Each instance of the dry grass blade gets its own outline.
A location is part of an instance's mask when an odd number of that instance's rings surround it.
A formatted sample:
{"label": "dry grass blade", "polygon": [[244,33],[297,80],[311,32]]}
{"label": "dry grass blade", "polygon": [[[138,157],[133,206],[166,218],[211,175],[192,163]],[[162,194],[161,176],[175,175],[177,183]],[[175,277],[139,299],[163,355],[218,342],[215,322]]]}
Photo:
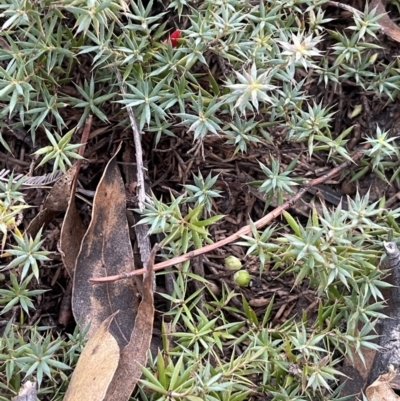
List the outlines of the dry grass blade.
{"label": "dry grass blade", "polygon": [[[3,181],[8,181],[9,177],[9,174],[12,172],[8,169],[1,169],[0,172],[0,180]],[[23,177],[23,174],[17,174],[14,178],[13,182],[16,182]]]}
{"label": "dry grass blade", "polygon": [[[25,177],[22,187],[33,187],[37,188],[38,187],[47,186],[56,182],[63,174],[60,170],[54,172],[42,175],[43,176],[35,176],[33,177],[25,176],[22,174],[18,174],[14,176],[13,183],[15,183],[22,178]],[[0,172],[0,181],[8,181],[11,171],[7,169],[2,169]]]}
{"label": "dry grass blade", "polygon": [[55,171],[55,172],[43,175],[44,176],[27,177],[24,181],[23,186],[31,187],[46,186],[50,185],[56,181],[63,175],[62,171]]}

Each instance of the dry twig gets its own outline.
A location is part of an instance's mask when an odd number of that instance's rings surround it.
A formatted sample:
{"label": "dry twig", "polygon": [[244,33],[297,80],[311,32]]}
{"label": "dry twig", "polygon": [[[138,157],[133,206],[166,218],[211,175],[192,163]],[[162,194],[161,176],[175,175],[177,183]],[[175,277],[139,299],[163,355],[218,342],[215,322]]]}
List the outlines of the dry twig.
{"label": "dry twig", "polygon": [[[307,185],[302,188],[290,199],[280,206],[279,206],[256,222],[255,225],[257,228],[261,228],[282,214],[282,212],[288,209],[307,192],[309,188],[314,187],[325,182],[347,168],[353,163],[362,157],[364,150],[368,149],[370,145],[366,144],[352,155],[352,161],[346,161],[334,168],[328,173],[318,178],[311,180]],[[238,239],[242,236],[251,233],[251,226],[249,225],[243,227],[235,233],[217,242],[179,256],[154,265],[154,271],[162,270],[167,267],[179,264],[226,245]],[[89,281],[93,284],[116,281],[137,275],[141,275],[145,273],[147,269],[143,268],[131,272],[113,276],[93,278]]]}
{"label": "dry twig", "polygon": [[364,13],[346,4],[340,2],[332,1],[327,1],[326,4],[329,5],[339,8],[343,9],[350,12],[354,14],[358,14],[361,17],[365,16],[364,15]]}
{"label": "dry twig", "polygon": [[[136,155],[137,177],[137,188],[136,188],[138,200],[138,204],[140,211],[144,210],[145,206],[146,195],[145,191],[144,172],[143,155],[141,143],[141,135],[132,108],[128,105],[126,108],[128,113],[133,134]],[[144,266],[149,259],[151,247],[149,238],[147,234],[148,230],[148,226],[135,226],[135,230],[136,234],[142,262]],[[120,87],[121,93],[126,94],[121,74],[119,70],[115,67],[115,71]]]}

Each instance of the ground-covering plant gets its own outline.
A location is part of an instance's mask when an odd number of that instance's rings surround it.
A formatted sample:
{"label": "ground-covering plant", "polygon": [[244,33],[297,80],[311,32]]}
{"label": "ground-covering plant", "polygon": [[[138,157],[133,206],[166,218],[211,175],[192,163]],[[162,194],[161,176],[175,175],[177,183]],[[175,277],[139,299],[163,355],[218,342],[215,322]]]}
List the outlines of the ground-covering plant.
{"label": "ground-covering plant", "polygon": [[[379,16],[366,6],[362,14],[354,13],[345,27],[335,21],[335,10],[324,7],[326,0],[265,0],[257,3],[241,0],[168,1],[78,0],[45,1],[5,0],[0,5],[0,108],[1,144],[11,153],[11,138],[25,131],[22,139],[38,157],[38,171],[63,170],[77,158],[78,132],[89,114],[106,127],[110,122],[124,129],[130,126],[125,107],[132,107],[144,137],[157,149],[167,137],[187,138],[203,152],[210,141],[223,141],[235,157],[249,154],[256,144],[271,149],[271,155],[259,164],[263,178],[250,183],[264,193],[267,204],[282,204],[307,178],[297,166],[298,158],[288,165],[272,154],[279,146],[298,146],[309,161],[315,155],[335,165],[352,158],[348,145],[355,129],[353,125],[335,127],[334,120],[343,110],[323,96],[323,91],[355,90],[366,95],[379,97],[390,105],[400,92],[398,63],[382,57],[385,45],[378,41]],[[265,396],[273,400],[308,400],[341,399],[338,368],[344,355],[351,358],[355,351],[363,359],[363,347],[376,349],[374,328],[383,308],[384,271],[378,268],[382,260],[381,238],[399,240],[399,209],[385,210],[385,199],[375,202],[358,194],[348,201],[348,208],[314,210],[307,221],[297,219],[292,212],[284,214],[284,222],[259,231],[252,222],[252,235],[243,236],[236,244],[246,249],[248,258],[256,258],[258,270],[250,273],[255,281],[269,270],[294,279],[294,284],[316,291],[316,306],[277,325],[270,322],[276,300],[272,298],[261,317],[256,314],[238,288],[223,285],[218,294],[206,279],[191,272],[190,262],[183,263],[176,274],[173,294],[162,294],[171,305],[164,322],[164,349],[151,357],[135,399],[148,400],[245,400]],[[52,400],[61,400],[71,371],[84,344],[85,331],[58,334],[48,327],[27,324],[37,298],[51,289],[40,283],[48,254],[42,248],[44,237],[41,231],[34,239],[22,235],[17,225],[27,205],[20,182],[12,178],[0,184],[0,229],[5,260],[3,284],[0,294],[1,314],[8,319],[0,341],[0,384],[4,400],[17,393],[24,377],[38,379],[40,392]],[[185,183],[168,199],[156,193],[143,210],[141,224],[149,223],[151,234],[164,234],[162,255],[167,259],[212,242],[212,226],[223,218],[214,206],[222,194],[216,187],[218,174],[193,171],[193,183]],[[391,184],[399,185],[398,142],[387,130],[375,125],[362,138],[366,146],[360,165],[346,171],[349,180],[356,182],[372,172]],[[121,93],[115,69],[121,73],[127,94]],[[359,103],[351,110],[352,120],[364,106]],[[193,290],[193,281],[202,282],[204,287]]]}

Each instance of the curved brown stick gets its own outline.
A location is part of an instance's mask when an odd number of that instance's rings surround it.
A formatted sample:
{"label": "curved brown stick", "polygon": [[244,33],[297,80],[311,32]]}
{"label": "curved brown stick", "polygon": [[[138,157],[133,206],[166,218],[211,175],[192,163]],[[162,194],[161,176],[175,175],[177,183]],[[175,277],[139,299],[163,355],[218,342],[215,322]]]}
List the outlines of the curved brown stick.
{"label": "curved brown stick", "polygon": [[[328,173],[318,178],[311,180],[306,186],[302,188],[290,199],[270,212],[255,223],[256,228],[261,228],[280,215],[284,211],[289,208],[306,193],[307,189],[323,183],[337,174],[350,166],[352,162],[356,161],[362,157],[364,150],[368,149],[371,145],[367,144],[352,155],[352,161],[346,161],[333,169]],[[154,265],[153,270],[156,271],[161,270],[167,267],[182,263],[186,261],[226,245],[240,238],[240,236],[251,233],[251,226],[247,225],[238,230],[237,232],[217,242],[179,256]],[[146,268],[131,271],[131,272],[113,276],[93,278],[89,281],[93,284],[116,281],[137,275],[141,275],[146,272]]]}

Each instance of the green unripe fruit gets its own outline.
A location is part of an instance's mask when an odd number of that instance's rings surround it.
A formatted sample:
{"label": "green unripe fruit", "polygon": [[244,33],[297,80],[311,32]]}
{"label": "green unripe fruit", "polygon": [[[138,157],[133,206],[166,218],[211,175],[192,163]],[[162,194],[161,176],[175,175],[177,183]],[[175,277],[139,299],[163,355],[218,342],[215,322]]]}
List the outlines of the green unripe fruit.
{"label": "green unripe fruit", "polygon": [[250,283],[251,279],[251,277],[249,273],[245,270],[241,270],[237,272],[236,272],[233,277],[236,284],[243,287],[248,285]]}
{"label": "green unripe fruit", "polygon": [[234,256],[230,256],[226,258],[225,257],[224,263],[225,261],[225,267],[230,270],[239,270],[243,267],[242,266],[241,260]]}

